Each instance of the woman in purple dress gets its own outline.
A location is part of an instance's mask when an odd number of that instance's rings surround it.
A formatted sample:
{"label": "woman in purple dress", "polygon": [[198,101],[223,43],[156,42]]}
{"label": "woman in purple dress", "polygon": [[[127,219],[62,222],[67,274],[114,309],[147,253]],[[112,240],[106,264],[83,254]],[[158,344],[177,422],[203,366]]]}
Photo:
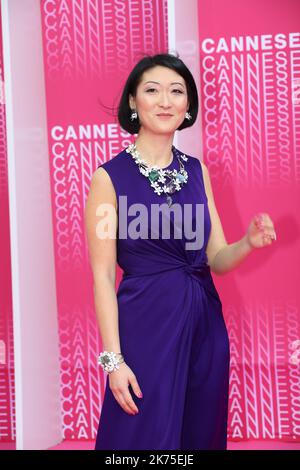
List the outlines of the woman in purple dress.
{"label": "woman in purple dress", "polygon": [[[198,111],[197,89],[192,75],[180,58],[170,54],[159,54],[151,57],[145,56],[132,70],[125,85],[119,106],[118,117],[121,127],[131,134],[137,134],[135,141],[122,150],[110,160],[100,165],[93,175],[85,212],[85,217],[91,265],[93,271],[95,304],[104,351],[99,355],[99,362],[108,374],[96,441],[95,449],[118,450],[219,450],[227,448],[227,424],[230,352],[228,335],[222,312],[222,305],[210,272],[219,274],[228,272],[239,264],[253,249],[271,244],[276,237],[273,223],[268,214],[259,214],[252,219],[245,235],[235,243],[227,244],[215,205],[207,167],[197,158],[183,153],[173,145],[174,132],[194,125]],[[123,276],[116,294],[115,289],[116,261],[123,270]]]}

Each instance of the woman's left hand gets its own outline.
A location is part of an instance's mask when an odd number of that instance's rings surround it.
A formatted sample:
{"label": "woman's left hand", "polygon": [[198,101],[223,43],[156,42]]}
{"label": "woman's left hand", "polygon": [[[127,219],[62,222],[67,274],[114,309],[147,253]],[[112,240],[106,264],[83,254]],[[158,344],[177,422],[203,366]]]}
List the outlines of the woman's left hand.
{"label": "woman's left hand", "polygon": [[246,239],[252,248],[261,248],[267,245],[273,244],[271,243],[276,240],[276,234],[273,223],[269,215],[265,213],[259,213],[252,219],[247,231],[246,235]]}

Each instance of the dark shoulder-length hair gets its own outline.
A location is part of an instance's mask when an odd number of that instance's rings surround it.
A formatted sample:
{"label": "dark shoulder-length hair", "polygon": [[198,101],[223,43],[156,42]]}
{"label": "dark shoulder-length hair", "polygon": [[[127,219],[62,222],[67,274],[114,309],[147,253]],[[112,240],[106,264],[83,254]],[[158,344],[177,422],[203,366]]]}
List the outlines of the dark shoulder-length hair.
{"label": "dark shoulder-length hair", "polygon": [[199,106],[197,88],[193,77],[189,69],[179,57],[178,53],[175,55],[167,53],[162,53],[160,54],[144,56],[134,67],[130,73],[125,84],[119,104],[118,109],[118,120],[122,128],[131,134],[138,134],[141,125],[138,117],[133,121],[130,120],[132,110],[129,105],[129,95],[136,96],[137,87],[141,81],[144,72],[158,65],[167,67],[173,70],[183,77],[186,84],[189,103],[189,108],[188,110],[192,117],[190,120],[185,119],[177,129],[178,130],[184,129],[193,125],[197,118]]}

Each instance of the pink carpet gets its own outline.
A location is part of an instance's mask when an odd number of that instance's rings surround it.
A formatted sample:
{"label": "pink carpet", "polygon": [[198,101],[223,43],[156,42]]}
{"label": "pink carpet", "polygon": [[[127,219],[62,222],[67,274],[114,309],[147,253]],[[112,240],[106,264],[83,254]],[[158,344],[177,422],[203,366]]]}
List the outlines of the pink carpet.
{"label": "pink carpet", "polygon": [[[264,440],[266,441],[251,440],[247,441],[236,442],[228,441],[228,450],[300,450],[300,442],[287,442]],[[66,440],[49,449],[50,450],[93,450],[95,442],[91,440],[87,441],[68,441]],[[0,443],[0,450],[15,450],[15,443]]]}

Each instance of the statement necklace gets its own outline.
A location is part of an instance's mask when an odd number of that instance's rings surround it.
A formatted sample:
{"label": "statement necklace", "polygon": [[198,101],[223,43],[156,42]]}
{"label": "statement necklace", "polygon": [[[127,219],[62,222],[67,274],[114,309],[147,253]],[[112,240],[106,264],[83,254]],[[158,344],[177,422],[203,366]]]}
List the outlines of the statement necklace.
{"label": "statement necklace", "polygon": [[177,191],[181,190],[182,186],[187,183],[188,178],[188,174],[184,166],[183,162],[188,160],[187,156],[178,152],[176,148],[172,144],[172,151],[175,159],[175,153],[181,167],[178,173],[176,169],[171,170],[163,169],[156,166],[149,167],[145,161],[141,159],[139,152],[137,150],[135,143],[132,143],[126,148],[126,152],[130,154],[139,168],[140,173],[147,177],[151,185],[154,189],[154,192],[159,195],[163,194],[167,194],[167,201],[169,208],[173,201],[170,195]]}

